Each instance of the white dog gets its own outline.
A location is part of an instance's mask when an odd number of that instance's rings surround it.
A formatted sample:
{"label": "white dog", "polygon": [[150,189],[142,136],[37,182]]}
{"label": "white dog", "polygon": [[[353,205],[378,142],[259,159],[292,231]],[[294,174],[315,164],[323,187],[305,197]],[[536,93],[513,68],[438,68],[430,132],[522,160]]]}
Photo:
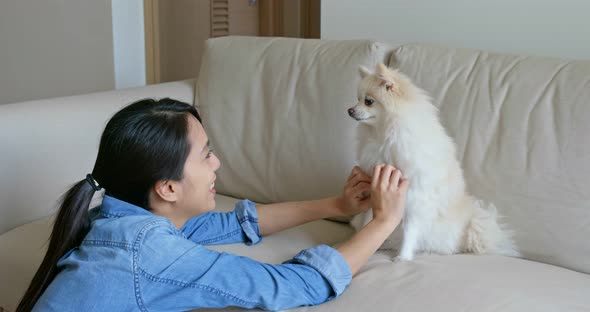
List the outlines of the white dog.
{"label": "white dog", "polygon": [[[482,203],[466,193],[462,170],[456,157],[455,144],[445,131],[438,118],[438,111],[427,94],[413,84],[409,78],[398,71],[379,64],[376,73],[371,73],[364,67],[360,69],[362,78],[358,90],[358,104],[348,110],[350,116],[358,121],[358,164],[365,173],[371,174],[374,166],[381,163],[391,164],[401,170],[410,183],[406,199],[406,208],[400,233],[399,228],[380,248],[399,250],[398,260],[412,260],[418,251],[442,254],[470,253],[481,254],[496,254],[510,256],[520,256],[508,232],[499,225],[495,206],[489,205],[486,209]],[[372,219],[371,210],[357,216],[350,222],[358,231]]]}

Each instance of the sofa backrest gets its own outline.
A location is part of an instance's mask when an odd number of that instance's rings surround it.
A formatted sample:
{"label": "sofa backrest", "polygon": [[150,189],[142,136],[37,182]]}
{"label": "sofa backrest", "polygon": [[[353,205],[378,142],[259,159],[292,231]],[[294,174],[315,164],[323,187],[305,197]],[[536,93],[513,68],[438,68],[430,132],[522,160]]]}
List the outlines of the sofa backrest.
{"label": "sofa backrest", "polygon": [[96,158],[100,136],[108,119],[120,108],[135,101],[149,97],[157,98],[172,97],[189,103],[193,103],[193,81],[189,80],[152,86],[67,97],[0,105],[0,234],[25,223],[55,213],[59,197],[74,183],[84,178],[86,174],[91,172]]}
{"label": "sofa backrest", "polygon": [[508,226],[514,230],[517,243],[527,258],[590,273],[590,226],[590,167],[587,163],[590,153],[590,62],[507,55],[426,45],[404,45],[394,50],[394,46],[370,41],[336,41],[266,38],[230,37],[207,41],[196,89],[195,101],[201,111],[209,138],[222,163],[216,186],[220,193],[262,202],[311,199],[338,194],[355,160],[355,123],[345,111],[356,102],[359,64],[371,68],[389,54],[389,64],[402,70],[431,95],[439,108],[442,123],[456,142],[470,192],[477,197],[495,203]]}
{"label": "sofa backrest", "polygon": [[347,115],[347,109],[356,103],[357,85],[360,79],[359,65],[374,67],[377,63],[386,61],[391,47],[370,41],[332,41],[278,38],[224,37],[207,41],[196,86],[195,102],[203,116],[203,122],[213,148],[222,162],[215,188],[222,194],[249,199],[262,203],[269,202],[310,199],[339,194],[349,173],[355,162],[355,122]]}
{"label": "sofa backrest", "polygon": [[572,61],[550,58],[520,56],[430,45],[404,45],[394,51],[389,66],[399,69],[430,93],[439,109],[442,122],[457,144],[458,156],[462,163],[469,191],[476,196],[494,203],[505,217],[504,221],[514,230],[517,243],[526,258],[590,273],[590,139],[590,61]]}

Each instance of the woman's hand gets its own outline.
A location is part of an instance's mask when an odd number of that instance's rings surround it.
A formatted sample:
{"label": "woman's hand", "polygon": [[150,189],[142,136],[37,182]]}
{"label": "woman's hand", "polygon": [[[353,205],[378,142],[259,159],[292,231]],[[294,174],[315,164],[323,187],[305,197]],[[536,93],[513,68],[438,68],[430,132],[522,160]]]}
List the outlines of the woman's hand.
{"label": "woman's hand", "polygon": [[408,187],[408,180],[402,178],[401,171],[390,165],[381,164],[374,167],[370,190],[371,188],[371,196],[370,200],[373,211],[373,219],[382,222],[388,223],[395,228],[400,223],[404,213],[405,201],[405,197]]}
{"label": "woman's hand", "polygon": [[337,215],[342,216],[352,216],[365,211],[368,210],[370,202],[369,198],[371,183],[371,178],[367,175],[356,165],[352,170],[345,185],[342,195],[338,197],[337,211]]}

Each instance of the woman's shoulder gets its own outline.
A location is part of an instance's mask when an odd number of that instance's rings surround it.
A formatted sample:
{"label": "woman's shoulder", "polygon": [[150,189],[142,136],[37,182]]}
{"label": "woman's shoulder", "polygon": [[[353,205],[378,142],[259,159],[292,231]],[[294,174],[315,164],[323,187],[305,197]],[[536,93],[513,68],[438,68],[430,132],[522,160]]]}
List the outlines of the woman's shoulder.
{"label": "woman's shoulder", "polygon": [[141,242],[145,236],[147,232],[156,229],[160,233],[167,233],[171,235],[183,236],[181,232],[175,228],[171,221],[164,217],[153,215],[133,215],[114,218],[101,218],[93,220],[91,224],[91,228],[88,234],[84,240],[119,242],[124,242],[130,244],[135,244]]}

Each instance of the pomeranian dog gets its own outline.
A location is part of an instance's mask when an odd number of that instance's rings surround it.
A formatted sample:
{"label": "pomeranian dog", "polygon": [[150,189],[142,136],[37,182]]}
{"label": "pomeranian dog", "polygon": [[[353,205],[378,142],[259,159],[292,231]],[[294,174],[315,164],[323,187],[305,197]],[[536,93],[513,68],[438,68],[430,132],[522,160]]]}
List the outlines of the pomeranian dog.
{"label": "pomeranian dog", "polygon": [[[462,170],[456,156],[456,146],[439,121],[437,108],[431,103],[431,98],[402,73],[379,64],[374,74],[362,66],[360,70],[362,79],[358,89],[358,103],[347,111],[358,123],[358,164],[363,171],[370,175],[374,166],[383,163],[391,164],[400,170],[410,183],[406,196],[406,208],[402,224],[380,248],[399,250],[398,260],[407,261],[412,260],[417,252],[435,253],[446,255],[459,253],[492,254],[518,257],[519,253],[508,231],[499,224],[496,208],[492,205],[487,205],[467,194]],[[350,223],[358,231],[373,218],[370,210],[355,217]]]}

